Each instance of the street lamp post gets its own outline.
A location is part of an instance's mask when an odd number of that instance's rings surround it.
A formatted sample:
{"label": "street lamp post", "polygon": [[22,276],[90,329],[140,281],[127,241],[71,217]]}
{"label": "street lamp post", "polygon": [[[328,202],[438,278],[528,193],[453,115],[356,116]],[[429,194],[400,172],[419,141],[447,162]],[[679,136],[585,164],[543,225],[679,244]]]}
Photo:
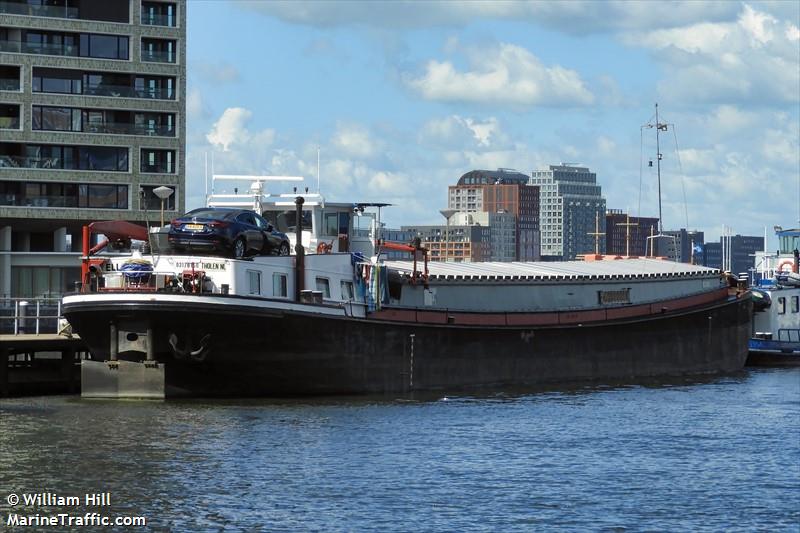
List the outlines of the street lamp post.
{"label": "street lamp post", "polygon": [[458,211],[455,209],[447,208],[445,209],[441,209],[440,212],[446,219],[446,226],[444,242],[445,252],[443,261],[447,262],[447,258],[449,254],[449,218]]}
{"label": "street lamp post", "polygon": [[161,217],[160,215],[161,227],[165,226],[164,225],[164,209],[165,201],[172,195],[174,191],[171,187],[161,186],[154,189],[153,192],[161,201]]}

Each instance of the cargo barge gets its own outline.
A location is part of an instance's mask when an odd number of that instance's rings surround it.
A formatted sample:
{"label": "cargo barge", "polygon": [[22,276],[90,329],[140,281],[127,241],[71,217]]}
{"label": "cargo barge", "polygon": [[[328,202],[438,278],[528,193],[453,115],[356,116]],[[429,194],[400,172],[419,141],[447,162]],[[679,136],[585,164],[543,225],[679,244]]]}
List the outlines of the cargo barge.
{"label": "cargo barge", "polygon": [[[753,305],[748,292],[730,292],[727,279],[717,270],[651,258],[586,258],[594,260],[553,263],[430,263],[421,244],[392,244],[379,241],[375,219],[367,236],[353,220],[364,211],[362,204],[330,204],[296,196],[295,256],[257,256],[245,259],[155,253],[102,257],[85,253],[83,292],[63,298],[64,314],[89,347],[92,359],[82,364],[83,395],[100,397],[273,396],[352,394],[392,394],[424,390],[496,389],[588,380],[626,380],[651,377],[732,372],[744,367]],[[329,240],[319,230],[327,216],[350,222]],[[386,249],[407,251],[409,261],[385,260]],[[124,268],[133,261],[150,266],[142,272]]]}

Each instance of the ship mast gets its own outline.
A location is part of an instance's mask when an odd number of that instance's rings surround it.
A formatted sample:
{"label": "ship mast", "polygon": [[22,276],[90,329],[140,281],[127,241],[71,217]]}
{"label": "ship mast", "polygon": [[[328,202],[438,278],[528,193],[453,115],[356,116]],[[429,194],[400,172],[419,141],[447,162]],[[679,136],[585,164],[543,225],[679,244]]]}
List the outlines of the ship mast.
{"label": "ship mast", "polygon": [[658,111],[658,105],[656,102],[655,107],[655,124],[649,123],[645,127],[656,129],[656,137],[657,159],[656,163],[657,169],[658,196],[659,214],[659,224],[658,237],[662,236],[663,232],[663,219],[662,208],[661,185],[660,163],[662,159],[662,154],[660,151],[660,131],[667,131],[668,127],[668,124],[659,122]]}
{"label": "ship mast", "polygon": [[[662,207],[661,182],[660,163],[662,159],[662,154],[660,151],[660,131],[668,131],[668,123],[659,122],[658,111],[658,105],[656,102],[655,107],[655,123],[648,122],[644,127],[656,129],[656,150],[657,154],[656,161],[657,174],[658,192],[658,208],[659,212],[658,223],[658,234],[652,235],[647,239],[659,239],[664,237],[668,237],[672,239],[674,244],[677,239],[673,236],[667,236],[663,234],[663,216]],[[677,261],[677,249],[674,253]],[[652,160],[649,165],[652,167]],[[655,244],[653,243],[651,247]]]}
{"label": "ship mast", "polygon": [[599,221],[599,212],[596,212],[596,217],[595,232],[588,232],[587,235],[594,236],[595,244],[595,255],[599,255],[599,238],[606,233],[600,232]]}
{"label": "ship mast", "polygon": [[617,226],[626,226],[626,257],[630,257],[630,230],[631,226],[636,226],[639,224],[630,222],[630,215],[626,214],[626,223],[616,223]]}

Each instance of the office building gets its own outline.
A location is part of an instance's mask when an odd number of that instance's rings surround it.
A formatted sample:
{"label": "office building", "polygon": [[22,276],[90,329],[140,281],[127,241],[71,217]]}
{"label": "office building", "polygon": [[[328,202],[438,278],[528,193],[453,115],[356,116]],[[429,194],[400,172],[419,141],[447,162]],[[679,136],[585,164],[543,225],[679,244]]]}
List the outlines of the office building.
{"label": "office building", "polygon": [[78,277],[82,225],[95,220],[124,220],[155,225],[159,224],[161,202],[152,191],[162,185],[174,190],[164,204],[167,220],[184,210],[185,195],[184,178],[186,49],[186,0],[7,0],[0,2],[0,216],[0,295],[28,297],[56,295],[70,289]]}
{"label": "office building", "polygon": [[704,245],[704,232],[698,231],[689,231],[682,228],[679,230],[664,230],[662,234],[666,237],[659,237],[656,241],[656,245],[657,255],[678,262],[685,263],[698,264],[702,263],[702,252]]}
{"label": "office building", "polygon": [[640,257],[648,255],[647,237],[658,232],[658,218],[648,217],[636,217],[630,216],[621,210],[609,209],[606,213],[606,254],[624,256],[629,252],[629,256]]}
{"label": "office building", "polygon": [[[601,187],[597,184],[596,175],[587,168],[565,164],[560,165],[550,165],[548,169],[533,171],[529,183],[539,187],[540,211],[541,256],[543,260],[571,260],[580,255],[595,253],[596,243],[594,233],[606,234],[606,201],[601,194]],[[599,238],[597,248],[600,253],[605,253],[605,238]]]}
{"label": "office building", "polygon": [[749,272],[754,266],[754,258],[756,253],[764,250],[764,236],[723,235],[718,242],[705,243],[703,257],[705,266],[725,270],[736,275]]}
{"label": "office building", "polygon": [[[528,184],[530,176],[511,170],[502,168],[495,170],[473,170],[461,176],[456,185],[448,187],[448,208],[460,213],[477,213],[500,214],[506,215],[495,220],[499,223],[508,223],[508,214],[514,217],[515,230],[513,255],[516,261],[535,261],[540,259],[539,215],[539,189]],[[497,250],[493,255],[507,257],[510,252]],[[508,245],[509,241],[506,237],[503,242]],[[500,247],[499,242],[494,248]]]}

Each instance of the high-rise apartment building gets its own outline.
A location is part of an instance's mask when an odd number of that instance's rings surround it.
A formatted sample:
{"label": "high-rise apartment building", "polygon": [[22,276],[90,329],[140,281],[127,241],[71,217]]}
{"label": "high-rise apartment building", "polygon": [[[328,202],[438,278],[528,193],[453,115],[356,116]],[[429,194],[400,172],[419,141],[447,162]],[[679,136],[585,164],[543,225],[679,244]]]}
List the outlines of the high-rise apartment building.
{"label": "high-rise apartment building", "polygon": [[[596,174],[585,167],[563,165],[550,165],[549,169],[533,171],[529,184],[539,186],[541,250],[542,260],[573,260],[579,255],[595,253],[595,237],[592,233],[606,233],[606,201],[601,194],[601,188],[596,181]],[[605,238],[599,238],[598,252],[605,253]]]}
{"label": "high-rise apartment building", "polygon": [[36,296],[61,293],[79,278],[77,255],[81,246],[81,226],[90,221],[116,219],[157,224],[161,202],[152,192],[156,187],[167,186],[175,191],[165,202],[166,217],[173,217],[184,208],[186,40],[186,1],[180,0],[5,0],[0,1],[0,296]]}
{"label": "high-rise apartment building", "polygon": [[514,253],[515,259],[521,261],[535,261],[540,259],[539,215],[539,188],[528,185],[529,177],[522,173],[502,168],[495,171],[487,170],[475,170],[468,172],[461,177],[455,186],[450,186],[448,192],[448,207],[458,212],[471,213],[510,214],[515,217],[516,234],[514,241],[515,248]]}
{"label": "high-rise apartment building", "polygon": [[658,232],[658,218],[646,217],[633,217],[617,209],[609,209],[606,213],[606,236],[606,254],[625,256],[628,251],[630,256],[644,256],[648,255],[647,237]]}
{"label": "high-rise apartment building", "polygon": [[421,244],[429,250],[430,261],[471,262],[481,262],[491,260],[492,249],[491,236],[491,227],[477,224],[462,225],[458,224],[442,225],[402,226],[401,231],[410,233],[420,238]]}

